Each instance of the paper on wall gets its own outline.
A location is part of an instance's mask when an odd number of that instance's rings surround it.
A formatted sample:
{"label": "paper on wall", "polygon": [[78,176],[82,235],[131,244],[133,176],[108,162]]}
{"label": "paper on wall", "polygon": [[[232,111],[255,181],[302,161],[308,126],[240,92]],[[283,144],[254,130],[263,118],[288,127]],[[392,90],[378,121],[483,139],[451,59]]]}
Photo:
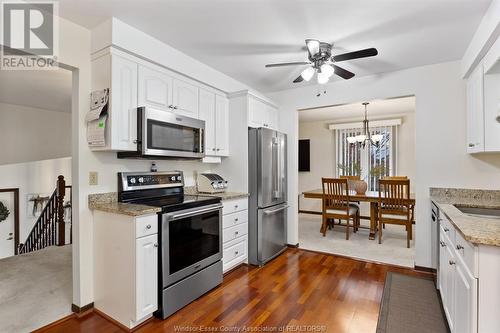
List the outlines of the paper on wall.
{"label": "paper on wall", "polygon": [[103,115],[97,119],[87,122],[87,141],[89,146],[94,147],[105,147],[105,132],[107,115]]}

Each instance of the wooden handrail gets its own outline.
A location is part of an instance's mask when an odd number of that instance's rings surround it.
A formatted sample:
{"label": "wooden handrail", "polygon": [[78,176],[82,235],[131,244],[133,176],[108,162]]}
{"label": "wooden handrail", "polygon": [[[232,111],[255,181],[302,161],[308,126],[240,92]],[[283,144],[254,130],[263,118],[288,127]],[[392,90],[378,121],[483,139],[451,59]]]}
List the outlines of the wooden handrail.
{"label": "wooden handrail", "polygon": [[27,253],[45,248],[45,247],[55,245],[60,246],[65,245],[65,228],[64,205],[65,189],[71,186],[66,186],[64,178],[61,174],[57,181],[56,188],[49,199],[29,234],[25,242],[19,245],[19,254]]}

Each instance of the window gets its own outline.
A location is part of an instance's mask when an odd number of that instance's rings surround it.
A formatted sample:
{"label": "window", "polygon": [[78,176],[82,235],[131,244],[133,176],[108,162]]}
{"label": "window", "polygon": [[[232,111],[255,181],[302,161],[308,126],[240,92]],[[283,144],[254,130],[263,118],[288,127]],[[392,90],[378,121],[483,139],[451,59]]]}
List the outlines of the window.
{"label": "window", "polygon": [[363,128],[359,123],[349,124],[330,125],[330,129],[335,129],[336,164],[342,166],[342,168],[337,167],[336,176],[347,175],[358,175],[361,168],[361,173],[360,177],[368,183],[368,191],[374,191],[378,190],[378,181],[380,177],[394,175],[398,172],[396,171],[397,133],[397,127],[400,123],[400,120],[392,120],[388,121],[376,121],[370,122],[370,129],[371,135],[382,134],[382,139],[377,147],[367,143],[364,147],[357,144],[348,144],[347,137],[354,136],[362,134]]}

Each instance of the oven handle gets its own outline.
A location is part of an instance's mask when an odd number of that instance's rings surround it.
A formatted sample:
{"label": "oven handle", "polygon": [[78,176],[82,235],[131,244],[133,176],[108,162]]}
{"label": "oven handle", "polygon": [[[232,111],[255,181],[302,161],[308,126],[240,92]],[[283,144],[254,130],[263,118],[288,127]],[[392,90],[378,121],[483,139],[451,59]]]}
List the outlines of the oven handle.
{"label": "oven handle", "polygon": [[181,211],[181,213],[170,213],[166,214],[166,218],[170,221],[175,220],[182,218],[189,217],[221,209],[224,206],[221,204],[214,204],[216,205],[211,205],[207,207],[201,209],[195,210],[191,210]]}

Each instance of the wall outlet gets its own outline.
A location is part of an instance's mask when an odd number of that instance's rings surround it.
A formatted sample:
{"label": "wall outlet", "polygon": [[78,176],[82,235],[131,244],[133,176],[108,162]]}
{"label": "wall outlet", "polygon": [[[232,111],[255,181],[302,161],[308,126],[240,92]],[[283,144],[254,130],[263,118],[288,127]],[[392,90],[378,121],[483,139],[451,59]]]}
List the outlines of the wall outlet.
{"label": "wall outlet", "polygon": [[98,185],[98,173],[96,172],[89,172],[89,185]]}

